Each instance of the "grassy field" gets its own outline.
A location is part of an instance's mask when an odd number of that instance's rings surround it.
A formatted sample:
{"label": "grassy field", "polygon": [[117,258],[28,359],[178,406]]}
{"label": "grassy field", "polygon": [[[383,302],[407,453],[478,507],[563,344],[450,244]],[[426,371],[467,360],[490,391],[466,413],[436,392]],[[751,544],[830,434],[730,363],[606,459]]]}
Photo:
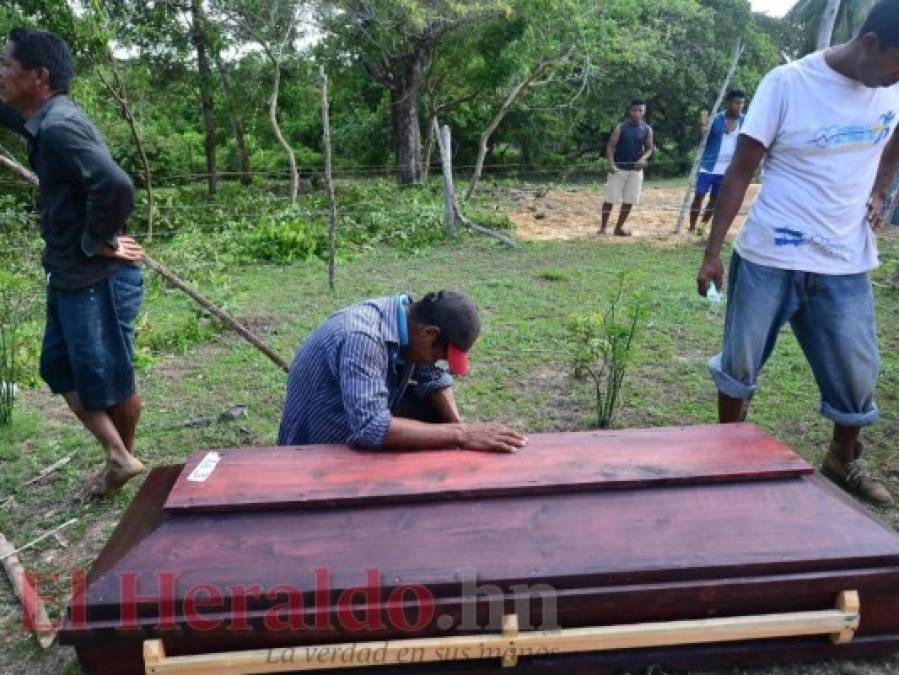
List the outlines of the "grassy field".
{"label": "grassy field", "polygon": [[[406,290],[418,293],[443,287],[460,288],[476,298],[484,313],[484,334],[472,357],[473,375],[457,383],[457,399],[466,418],[500,421],[528,432],[585,429],[592,424],[589,384],[572,377],[559,344],[570,314],[604,307],[622,272],[626,280],[625,295],[644,294],[649,312],[624,389],[616,427],[709,423],[715,420],[715,392],[704,365],[721,340],[723,313],[696,295],[694,277],[701,253],[693,244],[660,247],[647,243],[609,245],[593,241],[526,244],[514,252],[487,240],[467,237],[414,255],[379,249],[339,266],[336,293],[328,293],[324,265],[254,266],[232,271],[235,313],[265,336],[287,358],[310,329],[335,309],[359,299]],[[38,389],[22,394],[11,429],[0,430],[0,530],[18,545],[73,517],[78,523],[21,555],[26,567],[43,572],[90,565],[136,491],[139,479],[110,500],[79,506],[70,500],[101,462],[102,452],[56,400]],[[260,354],[229,334],[215,334],[176,353],[159,354],[139,375],[139,388],[146,401],[137,454],[149,466],[179,462],[195,449],[272,444],[275,440],[284,386],[284,375]],[[813,462],[819,461],[828,442],[829,426],[819,415],[816,386],[793,336],[785,333],[763,377],[750,417]],[[881,244],[886,266],[875,274],[883,366],[879,400],[883,419],[865,435],[873,465],[899,496],[899,481],[890,472],[899,434],[899,293],[884,284],[899,260],[899,239],[894,231]],[[0,583],[0,673],[76,673],[72,651],[57,646],[44,654],[18,624],[18,609],[6,583]],[[145,308],[147,326],[191,315],[194,310],[176,294],[163,294]],[[762,673],[896,673],[899,661],[834,667],[820,666],[752,671]],[[197,428],[183,425],[196,418],[215,416],[236,404],[247,405],[247,417]],[[72,460],[50,476],[25,488],[20,485],[71,452]],[[899,526],[899,508],[879,514]],[[47,590],[64,593],[64,583]]]}

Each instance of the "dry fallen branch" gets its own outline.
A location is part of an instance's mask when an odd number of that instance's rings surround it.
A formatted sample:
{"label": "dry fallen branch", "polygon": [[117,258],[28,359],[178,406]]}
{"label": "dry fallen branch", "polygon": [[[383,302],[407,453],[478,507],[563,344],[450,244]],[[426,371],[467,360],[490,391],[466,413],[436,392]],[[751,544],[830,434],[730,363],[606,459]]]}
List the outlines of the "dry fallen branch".
{"label": "dry fallen branch", "polygon": [[55,630],[47,614],[45,606],[37,594],[16,554],[19,549],[14,549],[13,545],[0,532],[0,559],[16,597],[22,605],[25,621],[25,625],[33,630],[38,641],[42,648],[46,649],[51,646],[55,638]]}
{"label": "dry fallen branch", "polygon": [[0,554],[0,561],[4,561],[10,557],[13,557],[20,552],[31,548],[45,539],[54,535],[63,529],[77,522],[78,518],[73,518],[30,541],[26,544],[17,548],[1,553]]}
{"label": "dry fallen branch", "polygon": [[72,452],[39,472],[37,476],[23,483],[22,487],[28,486],[37,482],[69,463],[76,453]]}

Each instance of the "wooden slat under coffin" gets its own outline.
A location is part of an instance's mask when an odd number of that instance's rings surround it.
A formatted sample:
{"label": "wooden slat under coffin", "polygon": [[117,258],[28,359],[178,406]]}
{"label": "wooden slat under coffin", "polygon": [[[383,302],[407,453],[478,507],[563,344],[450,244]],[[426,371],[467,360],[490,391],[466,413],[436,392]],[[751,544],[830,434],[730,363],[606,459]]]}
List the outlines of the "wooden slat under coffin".
{"label": "wooden slat under coffin", "polygon": [[197,468],[210,452],[202,451],[192,454],[166,501],[165,511],[229,511],[253,509],[307,509],[327,506],[377,504],[545,494],[580,491],[763,480],[812,474],[812,467],[779,441],[750,423],[693,427],[532,435],[526,448],[513,455],[448,450],[409,452],[361,451],[344,446],[314,446],[217,451],[210,470],[198,473]]}

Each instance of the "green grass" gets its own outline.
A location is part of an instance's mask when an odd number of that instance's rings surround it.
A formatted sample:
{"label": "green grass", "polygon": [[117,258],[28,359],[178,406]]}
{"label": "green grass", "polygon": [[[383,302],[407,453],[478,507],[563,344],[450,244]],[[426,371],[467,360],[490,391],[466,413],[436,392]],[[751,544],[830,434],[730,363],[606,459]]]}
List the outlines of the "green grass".
{"label": "green grass", "polygon": [[[253,266],[230,270],[234,313],[265,333],[275,349],[288,359],[303,336],[335,309],[367,297],[409,290],[417,294],[444,287],[461,289],[476,298],[484,314],[484,333],[472,356],[472,375],[457,382],[457,399],[466,418],[500,421],[528,432],[582,429],[591,425],[592,411],[590,384],[572,378],[560,347],[568,315],[604,306],[616,288],[619,273],[626,274],[625,296],[639,291],[648,298],[648,319],[638,340],[615,424],[622,427],[711,423],[715,420],[715,391],[704,365],[720,346],[723,314],[696,295],[694,278],[701,252],[692,246],[660,247],[640,242],[616,246],[587,241],[560,243],[526,243],[515,252],[485,239],[468,237],[413,254],[378,249],[338,266],[336,292],[327,291],[325,265],[315,262],[284,266]],[[159,353],[138,378],[146,406],[139,436],[139,456],[149,465],[179,462],[196,449],[271,444],[275,441],[285,378],[266,358],[230,334],[213,334],[187,340],[177,353]],[[102,453],[65,410],[62,402],[35,390],[20,399],[13,427],[0,431],[0,503],[11,494],[17,505],[0,510],[0,530],[18,545],[71,517],[80,517],[78,525],[66,531],[67,550],[50,540],[21,555],[26,566],[43,572],[91,563],[139,485],[130,485],[111,500],[78,507],[67,502],[101,461]],[[762,378],[750,418],[792,446],[810,461],[819,461],[829,436],[828,424],[817,414],[818,396],[815,383],[794,338],[786,332]],[[883,364],[880,392],[881,421],[865,434],[875,470],[895,451],[899,430],[899,292],[880,287],[876,290]],[[0,585],[0,653],[13,655],[8,664],[0,656],[0,672],[62,672],[71,654],[58,648],[41,655],[14,623],[14,603],[5,584]],[[194,314],[192,306],[167,294],[147,310],[163,331]],[[196,417],[216,415],[236,403],[249,406],[246,419],[202,428],[170,428]],[[73,461],[50,478],[23,489],[21,483],[73,450]],[[891,272],[899,258],[899,239],[893,237],[881,246]],[[874,273],[877,282],[886,280],[887,268]],[[897,524],[896,509],[882,514]],[[890,485],[899,495],[899,485],[890,477]]]}

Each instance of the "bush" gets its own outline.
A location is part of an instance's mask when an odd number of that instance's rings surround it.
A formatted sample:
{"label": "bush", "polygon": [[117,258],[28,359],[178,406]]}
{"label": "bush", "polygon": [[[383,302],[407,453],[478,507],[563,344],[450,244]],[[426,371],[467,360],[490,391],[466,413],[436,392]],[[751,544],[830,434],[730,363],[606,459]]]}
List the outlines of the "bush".
{"label": "bush", "polygon": [[588,376],[594,385],[596,421],[598,428],[610,428],[618,404],[620,391],[629,361],[634,339],[637,335],[644,312],[642,304],[639,300],[626,309],[621,306],[624,281],[621,277],[617,292],[606,311],[575,315],[570,319],[565,344],[576,377]]}
{"label": "bush", "polygon": [[316,225],[298,215],[287,211],[263,216],[255,226],[245,231],[238,241],[241,256],[253,261],[280,263],[288,263],[326,257],[328,245],[327,229]]}
{"label": "bush", "polygon": [[23,371],[28,368],[28,354],[23,329],[31,317],[35,302],[34,290],[21,278],[3,270],[0,274],[0,426],[8,426],[11,422],[17,387],[21,381]]}

